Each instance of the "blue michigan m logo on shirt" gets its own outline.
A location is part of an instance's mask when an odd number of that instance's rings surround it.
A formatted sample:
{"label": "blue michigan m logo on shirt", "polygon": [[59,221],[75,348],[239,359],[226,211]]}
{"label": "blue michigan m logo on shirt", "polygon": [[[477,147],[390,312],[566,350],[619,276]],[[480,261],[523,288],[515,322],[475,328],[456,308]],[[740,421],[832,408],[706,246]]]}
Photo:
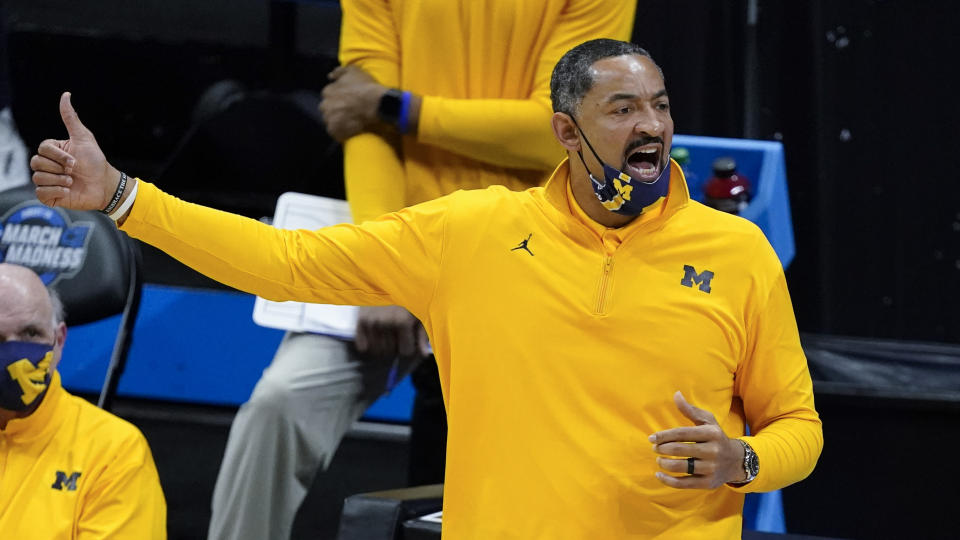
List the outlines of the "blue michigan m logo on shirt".
{"label": "blue michigan m logo on shirt", "polygon": [[77,481],[81,474],[80,472],[73,472],[68,476],[64,471],[56,471],[56,478],[51,487],[54,489],[62,491],[65,485],[67,491],[76,491],[77,487]]}
{"label": "blue michigan m logo on shirt", "polygon": [[681,285],[692,288],[695,284],[699,284],[699,290],[707,293],[711,293],[711,281],[714,276],[714,272],[708,270],[698,273],[694,267],[690,265],[683,265],[684,275],[680,282]]}

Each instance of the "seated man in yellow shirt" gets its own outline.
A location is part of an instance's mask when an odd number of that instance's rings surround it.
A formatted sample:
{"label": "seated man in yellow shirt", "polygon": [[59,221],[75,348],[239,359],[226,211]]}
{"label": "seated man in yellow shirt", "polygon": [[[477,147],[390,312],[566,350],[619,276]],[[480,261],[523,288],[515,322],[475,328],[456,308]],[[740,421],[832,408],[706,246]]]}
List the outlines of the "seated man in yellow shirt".
{"label": "seated man in yellow shirt", "polygon": [[62,305],[54,291],[46,289],[32,269],[0,262],[0,442],[0,537],[14,539],[91,539],[110,538],[166,539],[166,504],[148,443],[136,427],[63,390],[57,368],[67,334]]}

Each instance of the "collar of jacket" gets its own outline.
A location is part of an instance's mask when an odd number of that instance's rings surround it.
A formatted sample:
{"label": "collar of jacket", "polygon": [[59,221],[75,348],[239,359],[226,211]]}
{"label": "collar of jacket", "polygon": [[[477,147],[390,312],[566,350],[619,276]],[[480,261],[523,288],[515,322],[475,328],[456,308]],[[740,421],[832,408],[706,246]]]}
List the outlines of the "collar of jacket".
{"label": "collar of jacket", "polygon": [[544,187],[544,198],[551,210],[563,216],[562,220],[573,220],[592,230],[596,234],[602,236],[605,231],[617,231],[617,236],[625,238],[640,230],[652,231],[661,228],[670,218],[690,203],[689,191],[681,168],[674,160],[670,159],[671,173],[668,193],[659,213],[639,216],[629,223],[617,229],[608,228],[588,218],[580,207],[570,208],[577,205],[569,189],[570,179],[569,159],[564,159],[557,167]]}
{"label": "collar of jacket", "polygon": [[35,411],[28,416],[21,418],[14,418],[9,421],[3,433],[7,436],[19,442],[27,442],[55,431],[63,419],[57,417],[58,406],[62,400],[64,392],[58,370],[54,372],[42,401]]}

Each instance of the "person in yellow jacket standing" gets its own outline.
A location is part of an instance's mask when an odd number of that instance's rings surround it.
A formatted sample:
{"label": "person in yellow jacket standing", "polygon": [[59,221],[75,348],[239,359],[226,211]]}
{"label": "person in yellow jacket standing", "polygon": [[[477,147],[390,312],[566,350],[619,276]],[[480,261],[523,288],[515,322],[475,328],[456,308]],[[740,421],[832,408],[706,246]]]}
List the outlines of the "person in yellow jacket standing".
{"label": "person in yellow jacket standing", "polygon": [[0,262],[0,438],[0,537],[7,539],[40,540],[132,538],[150,540],[166,539],[166,505],[148,442],[135,426],[69,393],[62,386],[57,368],[66,338],[62,307],[54,291],[48,291],[33,270],[20,266]]}
{"label": "person in yellow jacket standing", "polygon": [[[635,3],[618,0],[343,0],[340,55],[342,67],[332,73],[332,83],[325,88],[321,108],[329,133],[344,144],[346,194],[356,224],[459,190],[501,185],[516,191],[542,184],[563,157],[563,150],[550,133],[549,75],[564,51],[585,40],[597,37],[628,39],[634,23]],[[287,334],[247,403],[243,405],[233,423],[214,492],[209,535],[210,540],[289,538],[296,512],[319,470],[327,465],[345,433],[390,383],[411,371],[422,358],[419,321],[400,307],[361,307],[355,351],[347,342],[321,335],[295,333]],[[413,374],[417,392],[412,421],[409,481],[413,484],[442,483],[446,426],[435,363],[428,359]],[[391,378],[393,359],[402,356]]]}
{"label": "person in yellow jacket standing", "polygon": [[268,299],[365,305],[402,305],[422,321],[435,353],[449,424],[442,534],[449,539],[740,538],[744,493],[778,489],[807,477],[815,466],[823,445],[822,424],[814,407],[812,386],[781,264],[761,231],[748,221],[691,201],[681,167],[668,158],[674,129],[664,78],[648,52],[634,44],[600,38],[576,46],[561,58],[552,74],[552,131],[568,155],[544,186],[516,193],[500,186],[455,193],[356,225],[341,225],[315,231],[279,231],[257,221],[183,202],[138,179],[125,186],[63,94],[60,109],[70,139],[44,141],[31,161],[38,198],[46,204],[86,209],[120,205],[112,214],[125,232],[163,250],[210,277]]}

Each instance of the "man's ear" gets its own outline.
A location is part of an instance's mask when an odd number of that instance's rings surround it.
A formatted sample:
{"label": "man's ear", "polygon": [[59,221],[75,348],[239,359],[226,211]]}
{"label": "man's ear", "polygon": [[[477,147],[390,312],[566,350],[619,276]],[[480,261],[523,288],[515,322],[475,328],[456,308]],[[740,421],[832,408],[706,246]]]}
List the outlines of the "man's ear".
{"label": "man's ear", "polygon": [[60,361],[67,334],[67,327],[64,322],[60,322],[55,328],[54,358],[49,370],[53,371],[58,366]]}
{"label": "man's ear", "polygon": [[55,345],[59,345],[62,349],[65,343],[67,334],[67,325],[63,322],[59,322],[55,329],[56,342]]}
{"label": "man's ear", "polygon": [[562,112],[555,112],[552,117],[551,121],[553,130],[556,138],[567,151],[576,152],[581,149],[580,136],[577,128],[571,116]]}

